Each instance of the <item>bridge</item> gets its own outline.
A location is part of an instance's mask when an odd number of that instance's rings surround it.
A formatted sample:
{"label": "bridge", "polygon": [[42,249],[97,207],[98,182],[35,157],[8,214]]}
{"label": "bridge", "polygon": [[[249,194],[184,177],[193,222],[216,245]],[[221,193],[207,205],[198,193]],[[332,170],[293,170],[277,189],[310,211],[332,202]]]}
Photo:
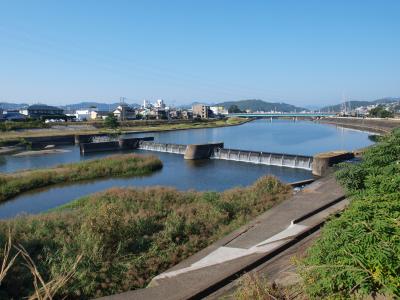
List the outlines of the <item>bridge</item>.
{"label": "bridge", "polygon": [[230,113],[226,116],[231,117],[255,117],[262,118],[266,117],[270,118],[275,117],[309,117],[313,118],[326,117],[334,117],[337,115],[334,113]]}

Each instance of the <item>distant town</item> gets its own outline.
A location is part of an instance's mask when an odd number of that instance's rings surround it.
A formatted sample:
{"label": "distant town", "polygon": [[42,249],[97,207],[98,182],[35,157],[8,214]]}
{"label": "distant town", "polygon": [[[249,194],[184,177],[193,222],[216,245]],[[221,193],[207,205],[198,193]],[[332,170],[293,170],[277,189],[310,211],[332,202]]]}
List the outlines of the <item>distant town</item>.
{"label": "distant town", "polygon": [[[108,117],[112,116],[118,121],[141,120],[169,120],[180,119],[184,120],[199,119],[220,119],[225,117],[229,114],[240,113],[286,113],[290,112],[305,113],[311,113],[315,111],[282,103],[272,103],[259,100],[247,100],[227,102],[214,105],[195,103],[189,107],[184,107],[177,108],[169,105],[162,99],[158,99],[153,103],[144,99],[142,105],[128,105],[122,97],[119,102],[108,106],[103,103],[96,104],[84,103],[77,105],[66,106],[60,107],[43,104],[38,104],[28,105],[24,104],[0,103],[0,121],[22,121],[30,119],[34,119],[41,120],[47,123],[56,122],[79,122],[100,120],[104,120]],[[370,102],[366,101],[349,101],[337,105],[325,107],[317,110],[321,112],[335,113],[339,116],[368,117],[379,117],[383,118],[392,117],[399,117],[400,113],[400,102],[399,98],[386,98]]]}

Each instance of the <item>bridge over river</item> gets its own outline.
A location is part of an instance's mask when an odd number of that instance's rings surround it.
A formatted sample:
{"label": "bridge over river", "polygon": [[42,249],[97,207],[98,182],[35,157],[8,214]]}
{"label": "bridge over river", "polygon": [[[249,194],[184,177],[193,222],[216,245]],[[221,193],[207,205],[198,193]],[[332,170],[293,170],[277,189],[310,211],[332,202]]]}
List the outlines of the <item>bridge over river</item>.
{"label": "bridge over river", "polygon": [[317,118],[326,117],[334,117],[337,115],[334,113],[230,113],[226,116],[231,117],[244,117],[259,118],[263,118],[284,117],[294,117],[292,118],[303,117]]}

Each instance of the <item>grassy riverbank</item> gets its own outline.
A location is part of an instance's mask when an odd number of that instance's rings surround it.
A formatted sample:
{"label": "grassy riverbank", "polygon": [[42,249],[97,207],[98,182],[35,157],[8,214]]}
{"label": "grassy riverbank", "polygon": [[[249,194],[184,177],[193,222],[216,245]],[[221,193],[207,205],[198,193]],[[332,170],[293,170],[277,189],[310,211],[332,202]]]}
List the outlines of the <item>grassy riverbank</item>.
{"label": "grassy riverbank", "polygon": [[[282,184],[273,177],[263,177],[248,188],[236,188],[219,193],[213,192],[181,192],[171,188],[158,187],[142,189],[124,188],[116,188],[80,199],[46,214],[18,218],[8,221],[0,222],[0,249],[4,245],[9,227],[11,227],[14,244],[21,244],[29,254],[46,282],[59,278],[68,270],[75,269],[74,275],[58,292],[57,297],[62,298],[66,296],[70,299],[86,299],[125,291],[143,287],[156,275],[174,265],[215,241],[291,195],[291,187]],[[32,276],[23,265],[23,257],[18,256],[1,284],[1,290],[5,298],[26,296],[33,293]],[[77,257],[81,257],[79,263],[74,267]]]}
{"label": "grassy riverbank", "polygon": [[351,204],[340,216],[329,221],[323,228],[321,238],[309,249],[307,258],[301,263],[301,273],[304,279],[305,290],[310,297],[315,299],[328,298],[357,298],[370,297],[374,298],[378,295],[383,295],[390,299],[400,298],[400,148],[400,129],[396,129],[389,135],[382,138],[378,144],[367,149],[363,155],[363,161],[358,164],[344,164],[337,174],[338,181],[346,188],[347,194],[351,199]]}
{"label": "grassy riverbank", "polygon": [[[132,126],[127,126],[123,124],[115,130],[113,129],[84,127],[80,128],[68,127],[67,125],[58,127],[57,129],[53,128],[30,130],[12,131],[2,132],[0,138],[0,145],[9,141],[32,137],[51,136],[60,136],[80,134],[96,134],[101,133],[108,134],[114,134],[117,132],[123,133],[128,132],[143,132],[162,131],[181,130],[185,129],[208,128],[231,126],[239,125],[249,121],[249,119],[243,118],[228,118],[230,119],[216,120],[203,120],[190,122],[176,123],[161,122],[154,124],[137,121],[134,123],[126,123]],[[70,126],[79,126],[79,123],[74,123]]]}
{"label": "grassy riverbank", "polygon": [[126,154],[122,155],[114,155],[99,159],[83,161],[75,163],[60,165],[54,168],[34,170],[9,174],[0,174],[0,203],[19,194],[36,188],[43,187],[59,183],[66,183],[98,178],[118,176],[139,176],[149,174],[163,167],[162,163],[157,157],[132,154]]}

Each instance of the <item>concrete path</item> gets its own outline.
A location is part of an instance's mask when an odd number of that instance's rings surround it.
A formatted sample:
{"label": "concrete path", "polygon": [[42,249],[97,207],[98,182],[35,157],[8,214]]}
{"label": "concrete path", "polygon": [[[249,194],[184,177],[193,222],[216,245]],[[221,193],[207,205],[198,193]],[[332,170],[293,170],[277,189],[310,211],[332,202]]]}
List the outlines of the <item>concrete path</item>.
{"label": "concrete path", "polygon": [[248,271],[262,264],[294,245],[299,240],[313,232],[331,214],[343,209],[347,203],[344,199],[344,192],[337,184],[333,176],[327,176],[311,184],[285,201],[264,213],[251,222],[163,273],[154,278],[148,288],[124,293],[104,298],[113,300],[126,299],[198,299],[206,296],[232,281],[241,273]]}

